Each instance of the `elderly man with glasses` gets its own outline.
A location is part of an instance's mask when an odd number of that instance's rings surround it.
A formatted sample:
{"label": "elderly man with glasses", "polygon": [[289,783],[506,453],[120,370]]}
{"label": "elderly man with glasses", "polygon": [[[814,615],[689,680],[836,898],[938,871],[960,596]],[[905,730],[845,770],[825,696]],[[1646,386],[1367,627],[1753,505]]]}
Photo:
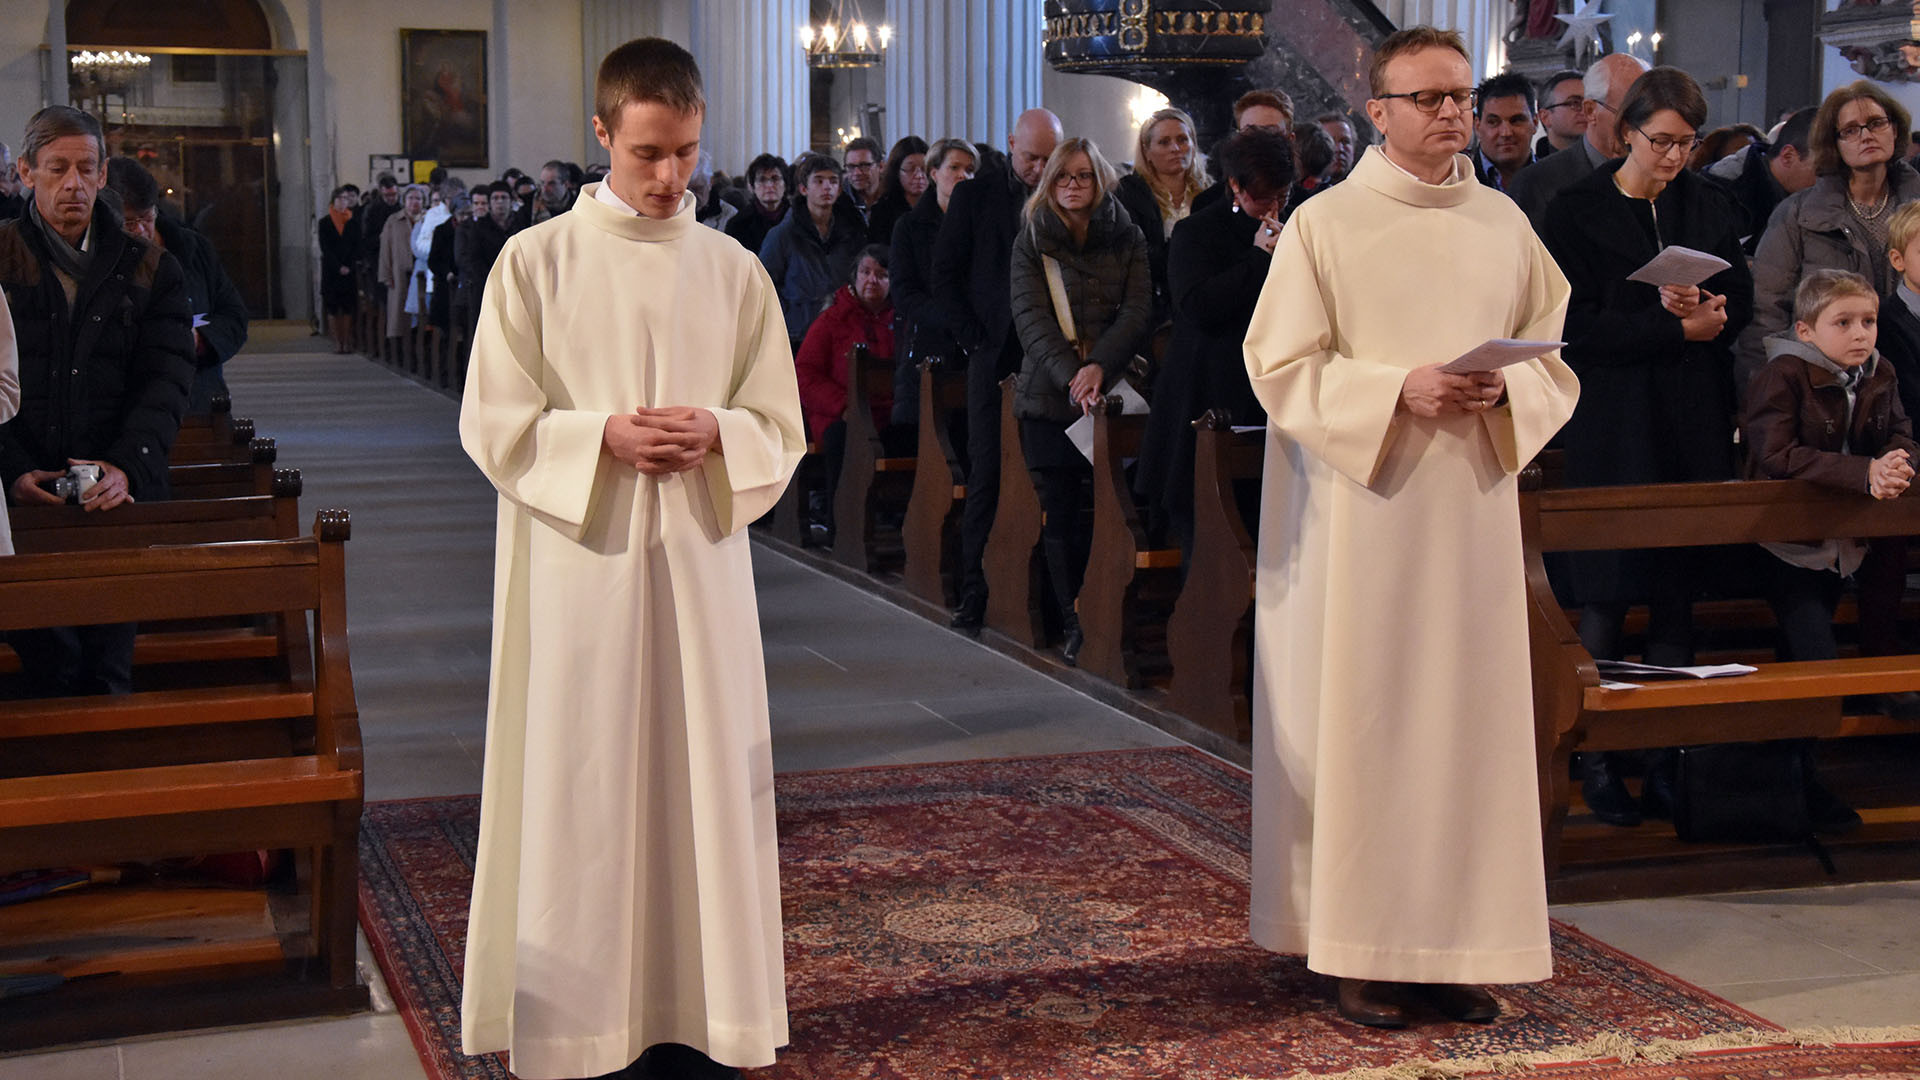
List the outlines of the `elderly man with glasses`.
{"label": "elderly man with glasses", "polygon": [[1508,191],[1538,230],[1549,203],[1562,191],[1612,159],[1624,154],[1617,122],[1618,111],[1634,81],[1649,68],[1645,62],[1623,52],[1603,56],[1587,69],[1583,81],[1586,93],[1583,105],[1586,129],[1578,148],[1556,153],[1519,172]]}

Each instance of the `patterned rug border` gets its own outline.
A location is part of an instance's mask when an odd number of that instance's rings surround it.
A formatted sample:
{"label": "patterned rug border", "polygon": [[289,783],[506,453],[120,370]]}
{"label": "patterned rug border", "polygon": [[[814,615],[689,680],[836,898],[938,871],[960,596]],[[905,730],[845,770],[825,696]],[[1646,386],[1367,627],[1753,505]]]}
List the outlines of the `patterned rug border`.
{"label": "patterned rug border", "polygon": [[[1914,1048],[1920,1066],[1920,1025],[1885,1027],[1784,1028],[1746,1008],[1691,983],[1561,920],[1553,920],[1555,929],[1620,962],[1651,969],[1740,1016],[1752,1019],[1752,1026],[1689,1040],[1657,1039],[1639,1042],[1618,1033],[1609,1033],[1585,1042],[1535,1051],[1466,1059],[1409,1059],[1385,1068],[1362,1067],[1331,1073],[1295,1072],[1285,1080],[1462,1080],[1466,1077],[1531,1073],[1551,1076],[1555,1070],[1678,1063],[1690,1058],[1706,1059],[1802,1048],[1881,1050]],[[1192,746],[1130,748],[923,763],[887,764],[787,772],[777,776],[809,777],[919,770],[934,767],[958,767],[987,761],[1020,762],[1136,756],[1184,758],[1245,778],[1251,774],[1245,768]],[[397,944],[374,916],[370,885],[363,879],[360,888],[359,922],[422,1065],[442,1077],[447,1075],[434,1064],[439,1043],[430,1034],[419,1004],[387,974],[397,969]],[[476,793],[372,801],[367,808],[478,800]]]}

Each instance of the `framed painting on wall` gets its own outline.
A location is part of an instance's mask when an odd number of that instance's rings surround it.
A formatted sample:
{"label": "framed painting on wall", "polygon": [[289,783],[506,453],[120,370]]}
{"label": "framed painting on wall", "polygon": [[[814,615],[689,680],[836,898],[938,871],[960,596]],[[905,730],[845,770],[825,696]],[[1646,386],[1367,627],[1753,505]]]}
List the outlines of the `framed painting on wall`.
{"label": "framed painting on wall", "polygon": [[449,167],[488,168],[487,68],[486,31],[401,29],[403,141],[406,156],[415,160],[430,159]]}

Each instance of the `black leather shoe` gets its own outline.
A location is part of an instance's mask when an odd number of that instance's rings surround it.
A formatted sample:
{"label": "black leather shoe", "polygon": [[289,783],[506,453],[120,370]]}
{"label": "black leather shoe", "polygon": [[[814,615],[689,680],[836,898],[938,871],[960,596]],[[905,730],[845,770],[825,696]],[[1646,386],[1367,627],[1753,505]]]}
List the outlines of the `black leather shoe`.
{"label": "black leather shoe", "polygon": [[1642,821],[1642,812],[1614,771],[1605,753],[1587,753],[1582,755],[1582,792],[1584,801],[1596,818],[1606,824],[1623,827],[1638,826]]}
{"label": "black leather shoe", "polygon": [[1064,628],[1064,638],[1062,648],[1062,656],[1068,667],[1077,667],[1077,657],[1084,644],[1084,635],[1076,618],[1069,620]]}
{"label": "black leather shoe", "polygon": [[1500,1015],[1500,1006],[1492,994],[1480,986],[1461,984],[1418,984],[1417,989],[1438,1012],[1452,1020],[1473,1023],[1489,1023]]}
{"label": "black leather shoe", "polygon": [[693,1047],[675,1043],[661,1043],[648,1048],[632,1068],[633,1075],[644,1080],[740,1080],[742,1073],[737,1069],[720,1064]]}
{"label": "black leather shoe", "polygon": [[951,613],[950,627],[970,636],[977,638],[983,629],[986,600],[985,594],[970,594],[963,597],[959,606]]}
{"label": "black leather shoe", "polygon": [[1391,982],[1348,979],[1339,979],[1337,994],[1337,1008],[1340,1015],[1353,1023],[1376,1028],[1397,1029],[1406,1027],[1408,1022],[1403,984]]}

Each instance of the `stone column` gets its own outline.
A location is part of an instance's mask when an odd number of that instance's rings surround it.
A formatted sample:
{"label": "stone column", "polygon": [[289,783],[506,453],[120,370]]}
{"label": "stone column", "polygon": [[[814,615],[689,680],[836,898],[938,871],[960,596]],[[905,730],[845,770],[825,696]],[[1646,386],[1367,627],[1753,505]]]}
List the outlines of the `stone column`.
{"label": "stone column", "polygon": [[1042,104],[1042,6],[1039,0],[887,0],[885,21],[896,31],[884,65],[887,130],[892,138],[914,133],[930,141],[947,136],[958,136],[1003,147],[1016,117],[1023,111]]}
{"label": "stone column", "polygon": [[1465,40],[1471,54],[1475,79],[1483,79],[1502,70],[1506,65],[1505,29],[1513,11],[1511,0],[1390,0],[1382,5],[1383,12],[1399,26],[1430,25],[1443,29],[1456,29]]}
{"label": "stone column", "polygon": [[771,151],[789,160],[809,146],[809,103],[808,72],[799,34],[808,21],[807,0],[760,0],[746,5],[733,0],[692,0],[690,48],[701,67],[708,106],[702,144],[711,153],[716,169],[732,174],[744,170],[753,157]]}
{"label": "stone column", "polygon": [[49,49],[46,72],[45,101],[46,105],[70,105],[69,64],[65,0],[49,0],[49,13],[47,25],[47,38]]}

